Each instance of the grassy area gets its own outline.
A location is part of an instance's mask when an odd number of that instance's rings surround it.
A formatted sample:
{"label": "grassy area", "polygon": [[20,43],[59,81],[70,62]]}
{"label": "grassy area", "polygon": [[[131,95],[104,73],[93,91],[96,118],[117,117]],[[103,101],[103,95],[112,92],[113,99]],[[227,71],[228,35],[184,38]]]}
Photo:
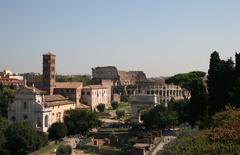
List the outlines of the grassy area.
{"label": "grassy area", "polygon": [[58,149],[56,148],[60,145],[65,143],[64,142],[60,142],[60,143],[55,144],[57,143],[51,143],[46,146],[42,148],[37,151],[34,152],[28,155],[54,155],[54,149]]}
{"label": "grassy area", "polygon": [[125,111],[125,115],[123,119],[122,117],[122,120],[126,120],[130,118],[131,116],[131,108],[129,103],[127,102],[123,102],[119,103],[119,107],[115,110],[111,108],[113,107],[111,107],[105,110],[105,112],[111,114],[109,113],[114,113],[114,117],[112,117],[116,119],[115,114],[117,110],[124,110]]}

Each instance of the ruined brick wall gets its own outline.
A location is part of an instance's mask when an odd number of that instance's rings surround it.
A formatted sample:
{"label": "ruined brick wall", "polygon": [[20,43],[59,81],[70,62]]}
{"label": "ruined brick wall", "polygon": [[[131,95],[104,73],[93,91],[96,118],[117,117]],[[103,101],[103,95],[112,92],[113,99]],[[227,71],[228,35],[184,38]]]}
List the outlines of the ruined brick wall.
{"label": "ruined brick wall", "polygon": [[114,82],[118,82],[119,78],[118,72],[116,67],[112,66],[108,66],[106,67],[100,67],[92,68],[92,79],[95,83],[99,82],[99,83],[103,80],[112,80]]}
{"label": "ruined brick wall", "polygon": [[145,73],[142,71],[118,71],[118,73],[120,77],[121,86],[122,85],[134,85],[138,82],[143,82],[147,81],[147,79]]}

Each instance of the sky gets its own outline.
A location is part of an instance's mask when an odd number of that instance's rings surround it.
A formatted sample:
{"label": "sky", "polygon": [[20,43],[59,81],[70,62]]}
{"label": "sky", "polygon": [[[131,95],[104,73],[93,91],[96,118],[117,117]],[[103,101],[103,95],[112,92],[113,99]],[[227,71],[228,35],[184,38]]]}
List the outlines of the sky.
{"label": "sky", "polygon": [[0,0],[0,70],[9,69],[16,73],[33,72],[42,72],[42,55],[50,50],[55,51],[57,62],[57,74],[91,74],[91,68],[98,66],[115,66],[120,70],[142,70],[146,73],[148,77],[167,76],[196,70],[207,71],[209,64],[209,59],[211,52],[218,51],[222,59],[233,57],[235,52],[240,52],[240,0],[67,0]]}

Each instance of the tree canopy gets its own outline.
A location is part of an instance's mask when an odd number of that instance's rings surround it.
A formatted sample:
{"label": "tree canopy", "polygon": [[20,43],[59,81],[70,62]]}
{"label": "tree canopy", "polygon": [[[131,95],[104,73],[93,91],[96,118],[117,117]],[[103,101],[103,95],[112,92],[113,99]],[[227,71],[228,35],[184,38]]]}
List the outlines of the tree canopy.
{"label": "tree canopy", "polygon": [[7,118],[7,110],[10,104],[13,103],[15,96],[15,91],[14,89],[6,88],[2,88],[4,89],[0,90],[0,115],[6,118]]}
{"label": "tree canopy", "polygon": [[211,125],[209,129],[200,131],[196,131],[192,132],[190,130],[184,134],[178,136],[176,140],[165,146],[163,151],[159,152],[158,155],[187,155],[185,154],[203,155],[201,154],[207,155],[220,154],[218,155],[231,154],[239,154],[240,150],[239,139],[240,141],[240,131],[239,133],[240,125],[240,109],[233,108],[228,106],[223,112],[217,113],[213,116]]}
{"label": "tree canopy", "polygon": [[191,85],[192,81],[198,80],[203,78],[206,74],[205,72],[199,71],[192,71],[194,72],[185,73],[177,74],[165,80],[166,83],[172,83],[180,86],[190,91],[191,89]]}
{"label": "tree canopy", "polygon": [[99,112],[104,112],[105,108],[105,104],[100,103],[100,104],[97,105],[97,108]]}
{"label": "tree canopy", "polygon": [[91,83],[91,76],[89,75],[57,75],[56,77],[56,81],[59,82],[83,82],[83,85],[87,85]]}
{"label": "tree canopy", "polygon": [[163,105],[157,105],[157,106],[151,109],[143,114],[143,122],[145,126],[149,129],[158,129],[169,128],[176,124],[177,118],[177,113],[171,110],[170,110]]}
{"label": "tree canopy", "polygon": [[240,104],[239,100],[240,96],[240,65],[240,57],[238,53],[236,53],[235,58],[235,60],[236,64],[234,65],[233,59],[221,60],[219,55],[216,51],[211,54],[209,71],[208,72],[208,82],[209,104],[209,114],[212,115],[217,112],[223,110],[226,105],[229,104],[236,106],[239,106]]}
{"label": "tree canopy", "polygon": [[68,131],[69,134],[72,135],[81,133],[85,133],[89,131],[91,129],[100,125],[100,121],[95,113],[91,111],[85,110],[70,110],[65,112],[64,121],[65,125],[66,124]]}
{"label": "tree canopy", "polygon": [[65,124],[60,122],[55,122],[57,123],[52,124],[50,128],[48,130],[49,136],[48,134],[49,139],[54,140],[58,140],[65,137],[67,134],[67,128]]}
{"label": "tree canopy", "polygon": [[16,155],[16,154],[20,155],[24,155],[31,152],[36,150],[40,148],[45,145],[46,145],[46,136],[44,133],[40,133],[36,131],[36,130],[30,123],[26,122],[20,122],[18,123],[14,123],[9,126],[6,130],[5,134],[6,144],[6,148],[9,152],[12,155]]}

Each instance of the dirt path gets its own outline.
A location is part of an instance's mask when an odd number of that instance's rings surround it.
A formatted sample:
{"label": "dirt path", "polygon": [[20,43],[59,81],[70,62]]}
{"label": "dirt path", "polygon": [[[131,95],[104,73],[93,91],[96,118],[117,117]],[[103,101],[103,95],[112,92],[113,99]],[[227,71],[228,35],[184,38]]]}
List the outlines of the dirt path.
{"label": "dirt path", "polygon": [[164,138],[163,142],[159,143],[157,146],[156,148],[155,146],[155,148],[150,155],[156,155],[158,151],[163,150],[163,147],[177,137],[171,136],[164,136]]}

